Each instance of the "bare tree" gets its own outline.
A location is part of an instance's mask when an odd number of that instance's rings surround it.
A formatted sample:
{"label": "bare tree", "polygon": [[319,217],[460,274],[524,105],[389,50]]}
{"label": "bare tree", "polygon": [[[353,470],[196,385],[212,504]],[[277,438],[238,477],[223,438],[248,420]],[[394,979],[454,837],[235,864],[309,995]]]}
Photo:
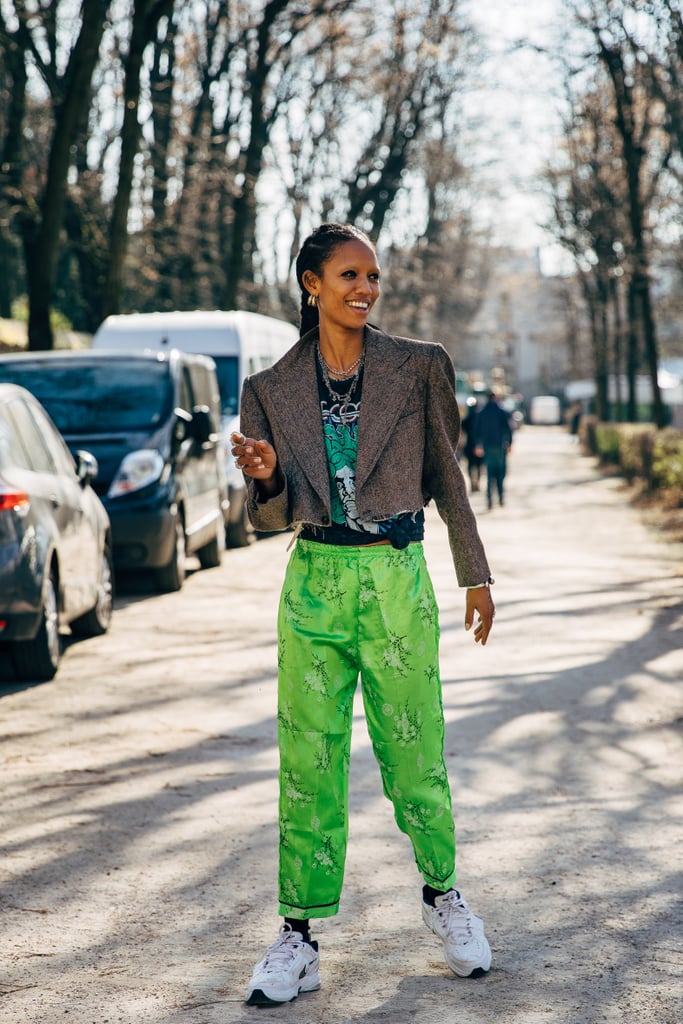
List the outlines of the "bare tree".
{"label": "bare tree", "polygon": [[484,298],[492,266],[490,241],[486,230],[475,226],[470,205],[472,190],[470,176],[444,139],[433,139],[422,152],[426,209],[425,223],[418,239],[391,243],[384,254],[385,276],[381,306],[383,318],[397,330],[442,341],[456,363],[462,360],[461,343]]}
{"label": "bare tree", "polygon": [[389,26],[378,25],[373,42],[379,58],[367,81],[372,93],[367,102],[375,125],[346,183],[349,195],[349,220],[363,224],[374,239],[380,235],[389,211],[403,183],[406,174],[432,128],[441,125],[445,110],[463,76],[463,63],[460,59],[465,37],[459,0],[429,0],[425,3],[407,0],[393,4]]}
{"label": "bare tree", "polygon": [[[629,241],[628,225],[622,213],[627,196],[621,165],[621,142],[614,126],[614,106],[604,88],[602,77],[598,73],[590,83],[585,82],[582,95],[574,95],[569,78],[567,84],[567,114],[564,125],[565,144],[562,164],[548,170],[547,179],[551,190],[554,218],[551,230],[575,260],[591,326],[597,409],[600,418],[608,419],[608,377],[620,373],[620,336],[612,331],[618,307],[617,283],[625,274],[625,254]],[[632,390],[636,386],[633,373]]]}
{"label": "bare tree", "polygon": [[[48,93],[51,128],[45,161],[37,166],[26,166],[21,146],[22,130],[14,141],[13,161],[9,174],[14,180],[15,216],[19,225],[24,248],[29,309],[28,331],[30,348],[40,350],[54,347],[50,313],[67,195],[69,171],[72,165],[72,150],[90,101],[90,83],[97,60],[109,4],[100,0],[84,0],[71,39],[64,24],[57,27],[59,2],[47,3],[36,12],[29,12],[23,4],[13,4],[14,29],[4,22],[2,32],[9,48],[15,47],[37,70]],[[25,71],[20,71],[18,54],[12,64],[19,89],[26,88]],[[14,115],[25,116],[27,106],[23,103]]]}
{"label": "bare tree", "polygon": [[[442,252],[457,287],[447,289],[463,317],[476,292],[465,239],[471,236],[467,207],[459,193],[466,180],[449,134],[464,62],[458,0],[393,0],[383,7],[370,0],[314,0],[305,6],[296,0],[196,0],[192,5],[166,0],[65,1],[43,4],[30,23],[23,3],[0,6],[0,46],[6,56],[2,74],[13,86],[0,92],[0,145],[3,156],[0,231],[9,223],[8,240],[14,242],[21,224],[33,306],[45,318],[52,295],[86,328],[93,330],[105,314],[114,310],[233,305],[291,314],[290,265],[304,231],[320,218],[355,219],[388,246],[407,249],[424,235],[416,274],[433,278]],[[43,307],[38,300],[37,249],[43,221],[60,287],[41,291]],[[62,156],[62,193],[44,158],[53,145]],[[79,96],[65,119],[62,101],[74,78]],[[410,214],[405,231],[398,224],[414,196],[423,215]],[[437,324],[444,298],[435,291],[422,310],[433,304]],[[37,66],[44,87],[36,93],[36,77],[25,77],[30,60]],[[67,43],[79,58],[66,75]],[[363,75],[358,74],[358,51],[363,48]]]}
{"label": "bare tree", "polygon": [[22,131],[27,100],[27,73],[23,49],[25,37],[18,24],[14,31],[9,27],[0,5],[0,52],[2,59],[0,66],[0,317],[11,317],[12,302],[17,297],[11,284],[19,278],[19,248],[16,238],[11,230],[15,212],[22,199]]}
{"label": "bare tree", "polygon": [[635,0],[591,0],[586,8],[577,9],[578,20],[592,36],[598,61],[605,70],[615,108],[615,124],[621,140],[621,159],[626,186],[627,210],[630,234],[630,288],[629,314],[634,321],[633,330],[641,334],[653,393],[653,417],[657,426],[664,427],[666,418],[658,381],[658,351],[655,320],[651,291],[651,264],[648,231],[648,214],[662,170],[669,162],[671,150],[670,142],[662,131],[661,111],[647,87],[647,75],[639,47],[629,31],[630,17],[635,11]]}
{"label": "bare tree", "polygon": [[133,182],[134,162],[139,150],[140,130],[138,111],[140,97],[142,64],[145,51],[156,35],[159,22],[162,18],[169,18],[173,9],[173,0],[134,0],[130,38],[125,64],[125,82],[123,98],[123,119],[121,127],[121,151],[118,173],[118,183],[111,216],[110,225],[107,270],[103,299],[103,316],[119,312],[124,265],[128,238],[128,220]]}

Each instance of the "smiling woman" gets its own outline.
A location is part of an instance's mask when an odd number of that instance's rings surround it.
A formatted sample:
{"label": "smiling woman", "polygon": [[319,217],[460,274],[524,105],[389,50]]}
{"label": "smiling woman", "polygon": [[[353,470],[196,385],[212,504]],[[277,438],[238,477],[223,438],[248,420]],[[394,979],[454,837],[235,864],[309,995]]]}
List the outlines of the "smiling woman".
{"label": "smiling woman", "polygon": [[455,888],[455,841],[449,784],[443,754],[444,728],[438,660],[438,612],[422,546],[425,504],[433,496],[448,528],[456,575],[466,591],[465,626],[474,628],[474,640],[485,645],[494,620],[489,568],[455,454],[460,429],[454,368],[443,346],[386,334],[367,322],[380,290],[380,268],[371,239],[351,225],[323,224],[305,240],[295,265],[301,294],[301,338],[275,365],[245,379],[241,408],[241,433],[233,435],[232,452],[247,481],[249,513],[256,530],[295,528],[295,545],[285,575],[278,622],[280,806],[279,936],[256,966],[248,986],[247,1002],[262,1005],[285,1002],[320,986],[318,948],[310,933],[310,918],[334,916],[339,908],[348,832],[347,789],[353,701],[360,673],[368,729],[399,827],[409,836],[423,884],[422,913],[426,925],[442,940],[448,965],[460,977],[488,971],[492,957],[482,924]]}
{"label": "smiling woman", "polygon": [[350,370],[360,365],[363,348],[363,330],[369,313],[379,296],[380,288],[380,272],[375,251],[371,244],[362,237],[356,237],[334,250],[324,264],[324,272],[317,273],[313,268],[301,272],[301,280],[308,294],[305,309],[313,307],[318,309],[319,335],[318,352],[329,372],[338,377],[348,376]]}

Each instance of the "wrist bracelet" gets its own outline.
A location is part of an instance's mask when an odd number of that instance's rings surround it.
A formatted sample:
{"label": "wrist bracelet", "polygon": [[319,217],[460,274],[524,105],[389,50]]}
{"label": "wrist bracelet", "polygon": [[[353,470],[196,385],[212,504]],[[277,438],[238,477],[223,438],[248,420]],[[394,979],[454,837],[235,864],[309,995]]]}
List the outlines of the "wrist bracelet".
{"label": "wrist bracelet", "polygon": [[466,589],[470,590],[475,589],[479,589],[485,587],[489,587],[496,582],[490,575],[489,578],[484,582],[480,584],[469,586]]}

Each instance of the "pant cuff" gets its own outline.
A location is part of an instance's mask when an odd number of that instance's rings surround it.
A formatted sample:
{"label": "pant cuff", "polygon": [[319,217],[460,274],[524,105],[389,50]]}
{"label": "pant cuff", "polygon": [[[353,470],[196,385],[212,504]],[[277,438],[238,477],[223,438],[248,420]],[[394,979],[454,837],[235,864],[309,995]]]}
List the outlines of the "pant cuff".
{"label": "pant cuff", "polygon": [[301,920],[306,920],[310,918],[323,918],[335,916],[338,912],[339,908],[339,901],[330,904],[307,906],[301,906],[280,902],[279,905],[279,913],[284,917],[289,917]]}

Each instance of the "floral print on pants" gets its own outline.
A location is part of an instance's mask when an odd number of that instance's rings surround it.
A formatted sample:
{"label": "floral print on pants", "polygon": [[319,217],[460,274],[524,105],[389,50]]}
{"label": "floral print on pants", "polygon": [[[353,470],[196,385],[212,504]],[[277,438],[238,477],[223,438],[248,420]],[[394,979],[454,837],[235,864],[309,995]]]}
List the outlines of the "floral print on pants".
{"label": "floral print on pants", "polygon": [[382,778],[385,795],[392,801],[398,827],[410,837],[419,871],[428,884],[446,891],[455,881],[455,838],[449,782],[444,761],[444,722],[438,661],[438,609],[420,542],[399,551],[387,545],[344,547],[299,540],[290,558],[281,595],[278,623],[278,733],[280,752],[280,823],[279,910],[282,915],[301,918],[334,916],[339,909],[348,834],[348,780],[353,702],[359,676],[368,730]]}

